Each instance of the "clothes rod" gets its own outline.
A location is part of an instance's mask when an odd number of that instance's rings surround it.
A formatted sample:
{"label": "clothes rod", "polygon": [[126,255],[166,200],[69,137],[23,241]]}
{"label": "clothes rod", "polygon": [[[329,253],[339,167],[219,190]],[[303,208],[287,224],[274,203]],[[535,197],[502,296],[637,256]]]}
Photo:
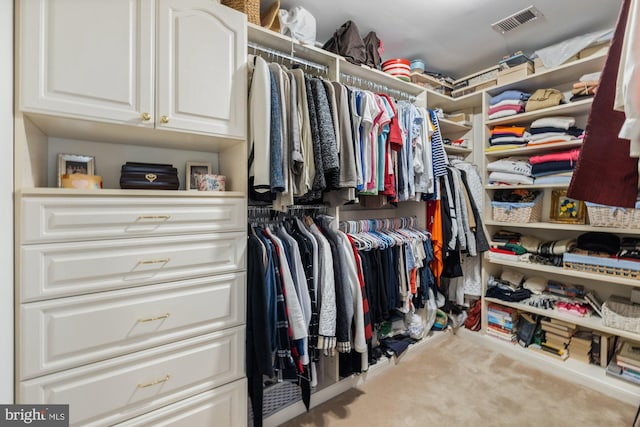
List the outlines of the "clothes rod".
{"label": "clothes rod", "polygon": [[371,89],[375,91],[381,92],[385,92],[391,95],[406,99],[412,102],[416,101],[416,96],[410,94],[404,91],[396,89],[391,88],[383,84],[377,83],[341,72],[340,75],[341,79],[342,79],[348,83],[350,82],[361,87]]}
{"label": "clothes rod", "polygon": [[328,72],[328,67],[324,65],[300,58],[294,55],[286,53],[270,48],[251,42],[248,42],[248,47],[255,50],[260,51],[264,53],[272,55],[306,66],[316,69],[319,71],[326,73]]}

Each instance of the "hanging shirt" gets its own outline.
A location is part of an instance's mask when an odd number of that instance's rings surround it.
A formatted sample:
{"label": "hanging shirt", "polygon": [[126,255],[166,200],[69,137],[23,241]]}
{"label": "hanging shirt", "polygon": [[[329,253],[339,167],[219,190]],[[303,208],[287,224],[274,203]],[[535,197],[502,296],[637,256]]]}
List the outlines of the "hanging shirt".
{"label": "hanging shirt", "polygon": [[249,59],[250,86],[249,91],[249,183],[251,196],[255,199],[258,195],[266,193],[267,200],[271,200],[270,185],[270,132],[271,110],[271,81],[267,62],[260,57],[251,55]]}

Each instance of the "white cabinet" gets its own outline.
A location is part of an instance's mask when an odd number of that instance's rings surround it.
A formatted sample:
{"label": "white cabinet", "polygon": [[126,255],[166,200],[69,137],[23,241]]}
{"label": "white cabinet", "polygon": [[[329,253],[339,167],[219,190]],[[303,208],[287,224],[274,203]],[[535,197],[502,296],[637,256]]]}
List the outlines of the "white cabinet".
{"label": "white cabinet", "polygon": [[20,2],[19,12],[20,18],[19,50],[20,106],[24,111],[146,126],[153,126],[152,120],[144,121],[141,116],[143,112],[153,114],[154,102],[154,74],[155,5],[153,0],[113,0],[106,2],[98,0],[83,1],[63,0],[30,0]]}
{"label": "white cabinet", "polygon": [[156,112],[161,126],[167,128],[241,137],[245,136],[245,105],[242,100],[246,98],[246,30],[240,31],[245,28],[246,16],[210,0],[160,0],[158,10],[158,29],[157,105]]}
{"label": "white cabinet", "polygon": [[107,2],[96,0],[31,0],[21,2],[20,12],[19,64],[20,68],[20,107],[21,111],[143,127],[174,130],[241,139],[245,137],[246,59],[246,16],[211,0],[114,0]]}

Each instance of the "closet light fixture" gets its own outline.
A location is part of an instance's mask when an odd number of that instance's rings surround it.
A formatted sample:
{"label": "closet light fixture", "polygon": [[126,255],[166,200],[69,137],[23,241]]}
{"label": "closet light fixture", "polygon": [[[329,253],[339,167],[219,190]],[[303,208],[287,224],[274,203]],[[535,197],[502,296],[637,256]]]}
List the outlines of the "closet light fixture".
{"label": "closet light fixture", "polygon": [[532,5],[505,18],[492,24],[492,28],[496,31],[502,34],[512,31],[526,23],[531,22],[543,16],[543,14]]}

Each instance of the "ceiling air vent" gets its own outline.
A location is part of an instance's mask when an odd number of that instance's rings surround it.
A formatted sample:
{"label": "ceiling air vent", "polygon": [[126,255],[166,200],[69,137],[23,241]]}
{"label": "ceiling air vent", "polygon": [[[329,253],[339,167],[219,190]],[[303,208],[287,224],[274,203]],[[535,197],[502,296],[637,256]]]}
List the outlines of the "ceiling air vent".
{"label": "ceiling air vent", "polygon": [[530,6],[525,9],[515,13],[510,16],[503,19],[493,24],[492,23],[492,28],[496,31],[502,34],[509,32],[519,27],[524,24],[535,20],[543,16],[541,12],[534,7]]}

